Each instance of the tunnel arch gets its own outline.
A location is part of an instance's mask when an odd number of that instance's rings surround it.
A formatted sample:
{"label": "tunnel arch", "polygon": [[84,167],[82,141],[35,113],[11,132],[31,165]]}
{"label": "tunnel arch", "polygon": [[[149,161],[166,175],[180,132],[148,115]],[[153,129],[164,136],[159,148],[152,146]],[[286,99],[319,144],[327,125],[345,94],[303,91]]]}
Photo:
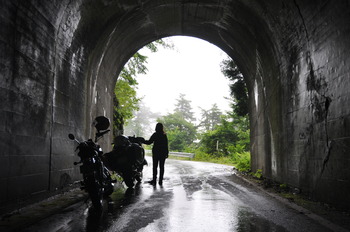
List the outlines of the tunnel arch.
{"label": "tunnel arch", "polygon": [[[267,178],[299,188],[317,199],[349,207],[348,190],[350,186],[349,159],[350,135],[348,123],[350,119],[350,110],[345,107],[349,102],[348,80],[350,71],[348,52],[350,45],[348,41],[350,28],[348,24],[350,7],[348,1],[311,1],[207,0],[83,0],[73,1],[66,0],[40,3],[33,1],[6,1],[1,3],[1,26],[0,47],[3,52],[0,60],[2,97],[0,112],[4,119],[0,124],[1,148],[3,150],[1,180],[5,188],[0,189],[1,203],[23,198],[30,194],[54,191],[60,184],[60,178],[71,176],[73,181],[79,178],[79,171],[71,166],[74,160],[73,145],[65,138],[67,133],[74,132],[81,137],[92,136],[91,121],[97,115],[101,114],[112,118],[113,88],[119,72],[130,57],[146,44],[160,38],[176,35],[185,35],[203,39],[219,47],[235,60],[246,79],[250,98],[251,149],[253,170],[261,169]],[[103,145],[107,150],[111,141],[105,140]],[[34,183],[19,187],[21,182]],[[37,168],[33,168],[33,163],[40,163]],[[18,139],[26,141],[18,145]]]}
{"label": "tunnel arch", "polygon": [[[113,22],[108,28],[103,40],[99,41],[104,49],[103,60],[97,59],[105,71],[97,74],[99,81],[108,79],[112,87],[116,81],[117,76],[112,73],[118,73],[131,56],[145,45],[153,41],[167,36],[178,35],[190,36],[206,40],[220,48],[233,58],[245,76],[250,96],[260,95],[259,102],[255,102],[258,98],[252,97],[251,121],[253,125],[259,124],[264,126],[252,131],[253,139],[252,139],[253,149],[260,150],[265,150],[264,153],[254,156],[253,165],[255,170],[260,169],[267,173],[271,172],[270,167],[271,157],[263,157],[272,151],[277,152],[278,148],[272,148],[270,143],[253,140],[261,134],[267,134],[267,141],[281,127],[281,122],[277,120],[267,120],[264,103],[270,88],[265,82],[272,82],[273,91],[278,91],[281,74],[277,67],[281,64],[279,51],[275,45],[273,33],[264,21],[261,16],[247,6],[240,2],[230,2],[220,3],[216,1],[207,3],[184,3],[180,1],[176,3],[152,2],[128,11],[126,15],[117,22]],[[271,105],[270,112],[281,114],[281,109],[275,109],[276,105]],[[276,176],[282,176],[281,173],[275,173]],[[183,17],[185,11],[189,16]],[[259,12],[264,9],[254,9]],[[106,72],[105,70],[116,70]],[[279,107],[282,102],[278,102]]]}
{"label": "tunnel arch", "polygon": [[[239,2],[232,2],[226,1],[226,4],[215,1],[207,3],[183,3],[180,1],[167,3],[154,1],[154,3],[143,4],[142,8],[137,7],[129,12],[123,18],[116,22],[110,22],[111,26],[107,26],[108,30],[104,32],[108,36],[100,36],[103,38],[99,42],[105,51],[102,63],[106,63],[105,68],[119,70],[133,54],[147,44],[161,38],[171,36],[179,35],[190,36],[203,39],[217,46],[234,58],[241,69],[248,76],[254,76],[255,70],[257,47],[267,54],[267,58],[273,57],[277,57],[278,52],[274,46],[272,33],[262,19],[248,8]],[[181,11],[187,12],[195,11],[198,15],[190,17],[185,20],[181,18]],[[278,66],[278,61],[273,59],[269,62],[275,62],[274,66]],[[236,18],[231,17],[233,13],[237,13]],[[215,17],[209,14],[215,12]],[[218,4],[217,9],[214,8],[215,4]],[[245,12],[246,16],[240,18]],[[232,10],[235,6],[237,10]],[[172,17],[163,15],[172,15]]]}

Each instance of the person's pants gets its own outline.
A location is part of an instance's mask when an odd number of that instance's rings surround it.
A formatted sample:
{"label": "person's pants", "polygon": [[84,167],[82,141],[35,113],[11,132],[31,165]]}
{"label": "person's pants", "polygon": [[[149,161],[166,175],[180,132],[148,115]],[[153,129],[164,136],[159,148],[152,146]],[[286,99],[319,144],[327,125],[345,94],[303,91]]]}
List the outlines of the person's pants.
{"label": "person's pants", "polygon": [[165,159],[167,158],[159,158],[153,157],[153,180],[156,181],[157,177],[157,173],[158,163],[159,165],[160,171],[159,176],[159,180],[162,181],[163,179],[164,173],[164,169]]}

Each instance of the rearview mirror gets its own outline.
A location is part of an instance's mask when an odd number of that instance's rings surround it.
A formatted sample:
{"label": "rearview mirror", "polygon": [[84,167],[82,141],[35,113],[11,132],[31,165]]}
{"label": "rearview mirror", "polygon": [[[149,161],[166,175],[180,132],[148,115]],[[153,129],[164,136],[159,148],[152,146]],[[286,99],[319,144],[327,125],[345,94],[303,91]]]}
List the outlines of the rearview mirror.
{"label": "rearview mirror", "polygon": [[72,134],[70,134],[68,135],[69,139],[74,140],[75,140],[75,136]]}

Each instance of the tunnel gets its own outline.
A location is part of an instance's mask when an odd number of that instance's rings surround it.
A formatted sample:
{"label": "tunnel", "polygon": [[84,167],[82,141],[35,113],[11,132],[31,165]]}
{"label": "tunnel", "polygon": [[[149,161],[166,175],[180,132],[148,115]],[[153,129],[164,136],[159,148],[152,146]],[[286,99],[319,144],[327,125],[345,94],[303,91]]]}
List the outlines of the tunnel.
{"label": "tunnel", "polygon": [[[79,169],[72,164],[77,158],[74,152],[74,143],[67,138],[69,132],[82,139],[92,137],[94,133],[91,123],[96,116],[102,115],[113,119],[113,90],[119,73],[130,57],[147,43],[169,36],[190,36],[205,40],[224,50],[236,63],[245,77],[249,94],[249,116],[251,128],[251,163],[253,171],[262,170],[264,177],[299,189],[313,199],[349,209],[350,169],[350,66],[349,62],[350,36],[350,2],[343,0],[280,1],[238,0],[79,0],[15,1],[1,1],[0,66],[1,73],[0,142],[1,153],[0,158],[0,203],[2,211],[57,192],[80,179]],[[112,137],[102,140],[104,150],[110,150]]]}

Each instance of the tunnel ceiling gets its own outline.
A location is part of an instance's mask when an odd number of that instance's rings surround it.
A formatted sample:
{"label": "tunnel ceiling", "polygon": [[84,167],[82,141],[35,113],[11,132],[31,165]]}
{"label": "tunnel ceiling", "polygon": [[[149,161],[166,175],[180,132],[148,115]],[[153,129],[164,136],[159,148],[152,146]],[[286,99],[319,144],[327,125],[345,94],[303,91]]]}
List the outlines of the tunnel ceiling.
{"label": "tunnel ceiling", "polygon": [[203,39],[214,44],[219,47],[232,57],[246,76],[252,76],[256,69],[256,54],[257,48],[263,53],[268,54],[269,60],[275,62],[271,58],[275,53],[269,28],[260,15],[263,11],[263,3],[252,5],[238,1],[221,1],[216,0],[212,1],[105,1],[101,1],[83,3],[81,7],[81,17],[79,29],[76,33],[77,41],[84,41],[89,34],[89,41],[85,41],[95,52],[94,60],[96,65],[91,66],[98,69],[93,71],[95,75],[101,75],[111,80],[111,85],[115,84],[117,74],[129,58],[138,50],[148,43],[167,36],[180,35],[192,36]]}

